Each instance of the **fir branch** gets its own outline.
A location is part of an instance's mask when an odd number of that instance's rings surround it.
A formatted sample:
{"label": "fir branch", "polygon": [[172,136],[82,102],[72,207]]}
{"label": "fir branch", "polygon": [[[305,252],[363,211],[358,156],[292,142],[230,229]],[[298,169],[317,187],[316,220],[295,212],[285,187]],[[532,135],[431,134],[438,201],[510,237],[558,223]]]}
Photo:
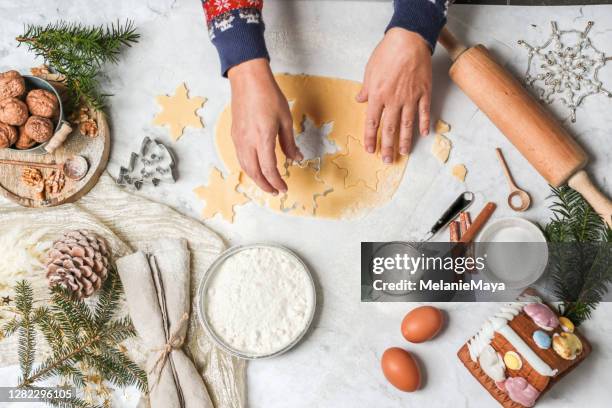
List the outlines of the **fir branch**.
{"label": "fir branch", "polygon": [[76,368],[68,364],[60,365],[56,370],[59,375],[64,378],[70,380],[75,387],[80,388],[85,386],[84,376],[82,372]]}
{"label": "fir branch", "polygon": [[59,374],[60,368],[66,364],[73,362],[72,359],[95,341],[94,339],[90,339],[90,340],[69,350],[64,354],[50,358],[42,363],[28,376],[24,376],[18,383],[18,387],[23,388],[31,387],[35,383]]}
{"label": "fir branch", "polygon": [[94,353],[88,350],[84,350],[82,354],[83,361],[100,372],[104,372],[106,379],[117,386],[121,387],[125,387],[129,385],[135,385],[141,390],[146,391],[146,375],[143,370],[138,367],[125,356],[118,352],[111,349],[106,349],[98,353]]}
{"label": "fir branch", "polygon": [[135,336],[136,332],[130,318],[127,316],[122,319],[116,320],[108,323],[105,330],[103,339],[106,343],[113,344],[118,344],[131,337]]}
{"label": "fir branch", "polygon": [[73,293],[67,289],[59,285],[56,285],[51,288],[52,297],[52,301],[55,311],[65,315],[66,317],[70,317],[72,322],[76,322],[76,324],[71,324],[72,329],[78,333],[82,333],[87,336],[96,330],[96,326],[93,321],[93,315],[87,305],[81,300],[75,299]]}
{"label": "fir branch", "polygon": [[118,375],[128,384],[134,384],[142,393],[147,393],[148,389],[146,372],[143,370],[126,355],[122,352],[114,348],[110,347],[104,350],[103,354]]}
{"label": "fir branch", "polygon": [[38,56],[42,58],[57,72],[65,77],[73,106],[83,102],[96,109],[104,108],[105,95],[98,91],[100,85],[97,78],[104,64],[109,63],[117,63],[122,49],[138,42],[140,36],[137,32],[132,21],[129,20],[122,24],[118,22],[103,26],[86,26],[76,23],[61,21],[49,24],[45,26],[29,25],[25,27],[24,33],[16,38],[19,44],[24,44]]}
{"label": "fir branch", "polygon": [[15,317],[13,317],[7,322],[6,322],[2,328],[3,337],[9,337],[15,333],[19,328],[21,325],[21,321]]}
{"label": "fir branch", "polygon": [[592,312],[607,293],[609,285],[612,284],[612,230],[579,194],[568,187],[553,188],[552,220],[543,228],[550,244],[552,278],[556,297],[562,302],[559,309],[561,314],[567,317],[577,325],[590,318]]}
{"label": "fir branch", "polygon": [[32,316],[33,298],[33,290],[27,281],[23,280],[17,283],[15,287],[15,303],[17,310],[21,315],[19,330],[18,348],[19,356],[19,363],[23,378],[27,378],[32,370],[36,350],[35,343],[35,334]]}
{"label": "fir branch", "polygon": [[80,398],[76,397],[71,398],[53,399],[46,399],[45,402],[50,405],[54,407],[61,408],[105,408],[103,405],[91,404]]}
{"label": "fir branch", "polygon": [[45,339],[51,347],[54,353],[60,353],[64,347],[63,331],[60,325],[53,317],[52,312],[45,306],[35,309],[34,314],[34,321],[39,327]]}
{"label": "fir branch", "polygon": [[[59,287],[52,287],[50,305],[33,308],[33,293],[30,285],[24,281],[18,283],[15,289],[17,311],[21,316],[8,322],[5,327],[7,333],[19,332],[19,354],[22,373],[18,383],[20,388],[31,388],[38,382],[56,376],[60,376],[69,380],[77,387],[84,387],[87,375],[84,369],[92,369],[105,381],[110,381],[119,386],[135,385],[145,393],[147,388],[146,373],[117,348],[118,344],[136,334],[131,321],[128,316],[118,319],[113,318],[118,305],[122,289],[118,275],[112,268],[106,282],[102,289],[97,303],[91,308],[84,302],[73,298],[69,292]],[[36,345],[35,327],[42,333],[52,350],[52,356],[33,368]],[[51,405],[65,407],[90,407],[94,406],[78,398],[70,401],[48,401]]]}
{"label": "fir branch", "polygon": [[114,311],[119,304],[120,296],[123,290],[120,280],[116,272],[113,268],[111,272],[100,290],[98,302],[94,310],[93,314],[96,324],[102,324],[110,320]]}

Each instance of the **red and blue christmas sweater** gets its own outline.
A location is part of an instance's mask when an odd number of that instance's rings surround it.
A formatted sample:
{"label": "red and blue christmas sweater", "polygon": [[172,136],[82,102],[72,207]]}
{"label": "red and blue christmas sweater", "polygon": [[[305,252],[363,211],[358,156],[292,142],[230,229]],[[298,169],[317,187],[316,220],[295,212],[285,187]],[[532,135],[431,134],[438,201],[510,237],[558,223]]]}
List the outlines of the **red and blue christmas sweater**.
{"label": "red and blue christmas sweater", "polygon": [[[262,17],[263,0],[201,0],[205,12],[209,35],[219,54],[223,76],[233,66],[252,59],[269,57],[264,38],[264,25]],[[446,16],[449,0],[394,0],[394,13],[387,28],[400,27],[420,34],[429,44],[433,52],[439,34],[446,21]]]}

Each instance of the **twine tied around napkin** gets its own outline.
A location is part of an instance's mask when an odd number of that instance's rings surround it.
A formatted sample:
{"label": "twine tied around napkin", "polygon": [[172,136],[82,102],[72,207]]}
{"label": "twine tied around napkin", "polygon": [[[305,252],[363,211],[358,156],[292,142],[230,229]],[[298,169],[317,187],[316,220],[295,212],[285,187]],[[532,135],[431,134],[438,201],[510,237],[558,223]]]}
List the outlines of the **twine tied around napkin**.
{"label": "twine tied around napkin", "polygon": [[116,260],[117,268],[125,290],[129,312],[136,330],[150,352],[147,361],[147,369],[151,408],[204,408],[213,407],[202,378],[191,361],[181,349],[187,334],[190,306],[190,256],[186,241],[181,239],[161,239],[150,245],[150,249],[145,253],[140,251]]}
{"label": "twine tied around napkin", "polygon": [[161,371],[167,362],[173,350],[182,348],[185,338],[179,334],[188,321],[189,315],[185,313],[178,324],[178,326],[169,338],[167,343],[163,347],[151,350],[154,352],[159,352],[159,356],[151,370],[147,373],[150,375],[154,374],[157,379],[156,383],[155,383],[149,387],[152,388],[158,384],[161,372]]}

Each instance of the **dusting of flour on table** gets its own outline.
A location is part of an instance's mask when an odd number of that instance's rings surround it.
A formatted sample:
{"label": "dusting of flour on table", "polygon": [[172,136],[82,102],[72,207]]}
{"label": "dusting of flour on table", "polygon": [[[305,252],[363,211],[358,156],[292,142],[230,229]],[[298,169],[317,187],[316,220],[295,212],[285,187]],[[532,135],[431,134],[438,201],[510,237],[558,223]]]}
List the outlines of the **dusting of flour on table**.
{"label": "dusting of flour on table", "polygon": [[271,354],[284,349],[300,336],[309,324],[315,302],[313,289],[309,274],[300,261],[283,249],[270,247],[251,247],[239,251],[224,260],[211,278],[205,298],[205,311],[207,319],[212,329],[223,342],[240,353],[253,357]]}

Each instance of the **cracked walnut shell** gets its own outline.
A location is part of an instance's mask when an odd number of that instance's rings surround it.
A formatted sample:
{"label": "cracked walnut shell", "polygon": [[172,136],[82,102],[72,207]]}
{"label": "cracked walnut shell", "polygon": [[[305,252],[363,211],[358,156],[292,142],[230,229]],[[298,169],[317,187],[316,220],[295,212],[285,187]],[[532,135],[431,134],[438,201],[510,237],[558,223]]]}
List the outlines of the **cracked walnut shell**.
{"label": "cracked walnut shell", "polygon": [[0,148],[6,148],[11,146],[17,141],[18,137],[18,133],[16,128],[7,124],[0,122]]}
{"label": "cracked walnut shell", "polygon": [[52,92],[42,89],[34,89],[27,94],[26,101],[27,106],[31,114],[42,117],[51,119],[57,117],[59,109],[59,103],[57,97]]}
{"label": "cracked walnut shell", "polygon": [[59,170],[53,170],[49,175],[49,176],[45,178],[44,182],[45,186],[45,192],[48,194],[59,194],[63,189],[65,185],[65,175],[63,171]]}
{"label": "cracked walnut shell", "polygon": [[51,138],[53,134],[53,124],[50,119],[45,118],[37,116],[30,116],[24,126],[25,134],[31,139],[39,143],[45,142]]}
{"label": "cracked walnut shell", "polygon": [[20,126],[24,124],[28,118],[28,109],[26,104],[22,101],[14,97],[11,97],[0,100],[0,121],[13,126]]}
{"label": "cracked walnut shell", "polygon": [[25,167],[22,172],[21,179],[23,183],[30,187],[35,187],[41,185],[44,179],[41,170],[31,167]]}
{"label": "cracked walnut shell", "polygon": [[22,76],[15,70],[11,70],[0,74],[0,99],[12,97],[17,98],[21,98],[25,92],[25,82]]}

